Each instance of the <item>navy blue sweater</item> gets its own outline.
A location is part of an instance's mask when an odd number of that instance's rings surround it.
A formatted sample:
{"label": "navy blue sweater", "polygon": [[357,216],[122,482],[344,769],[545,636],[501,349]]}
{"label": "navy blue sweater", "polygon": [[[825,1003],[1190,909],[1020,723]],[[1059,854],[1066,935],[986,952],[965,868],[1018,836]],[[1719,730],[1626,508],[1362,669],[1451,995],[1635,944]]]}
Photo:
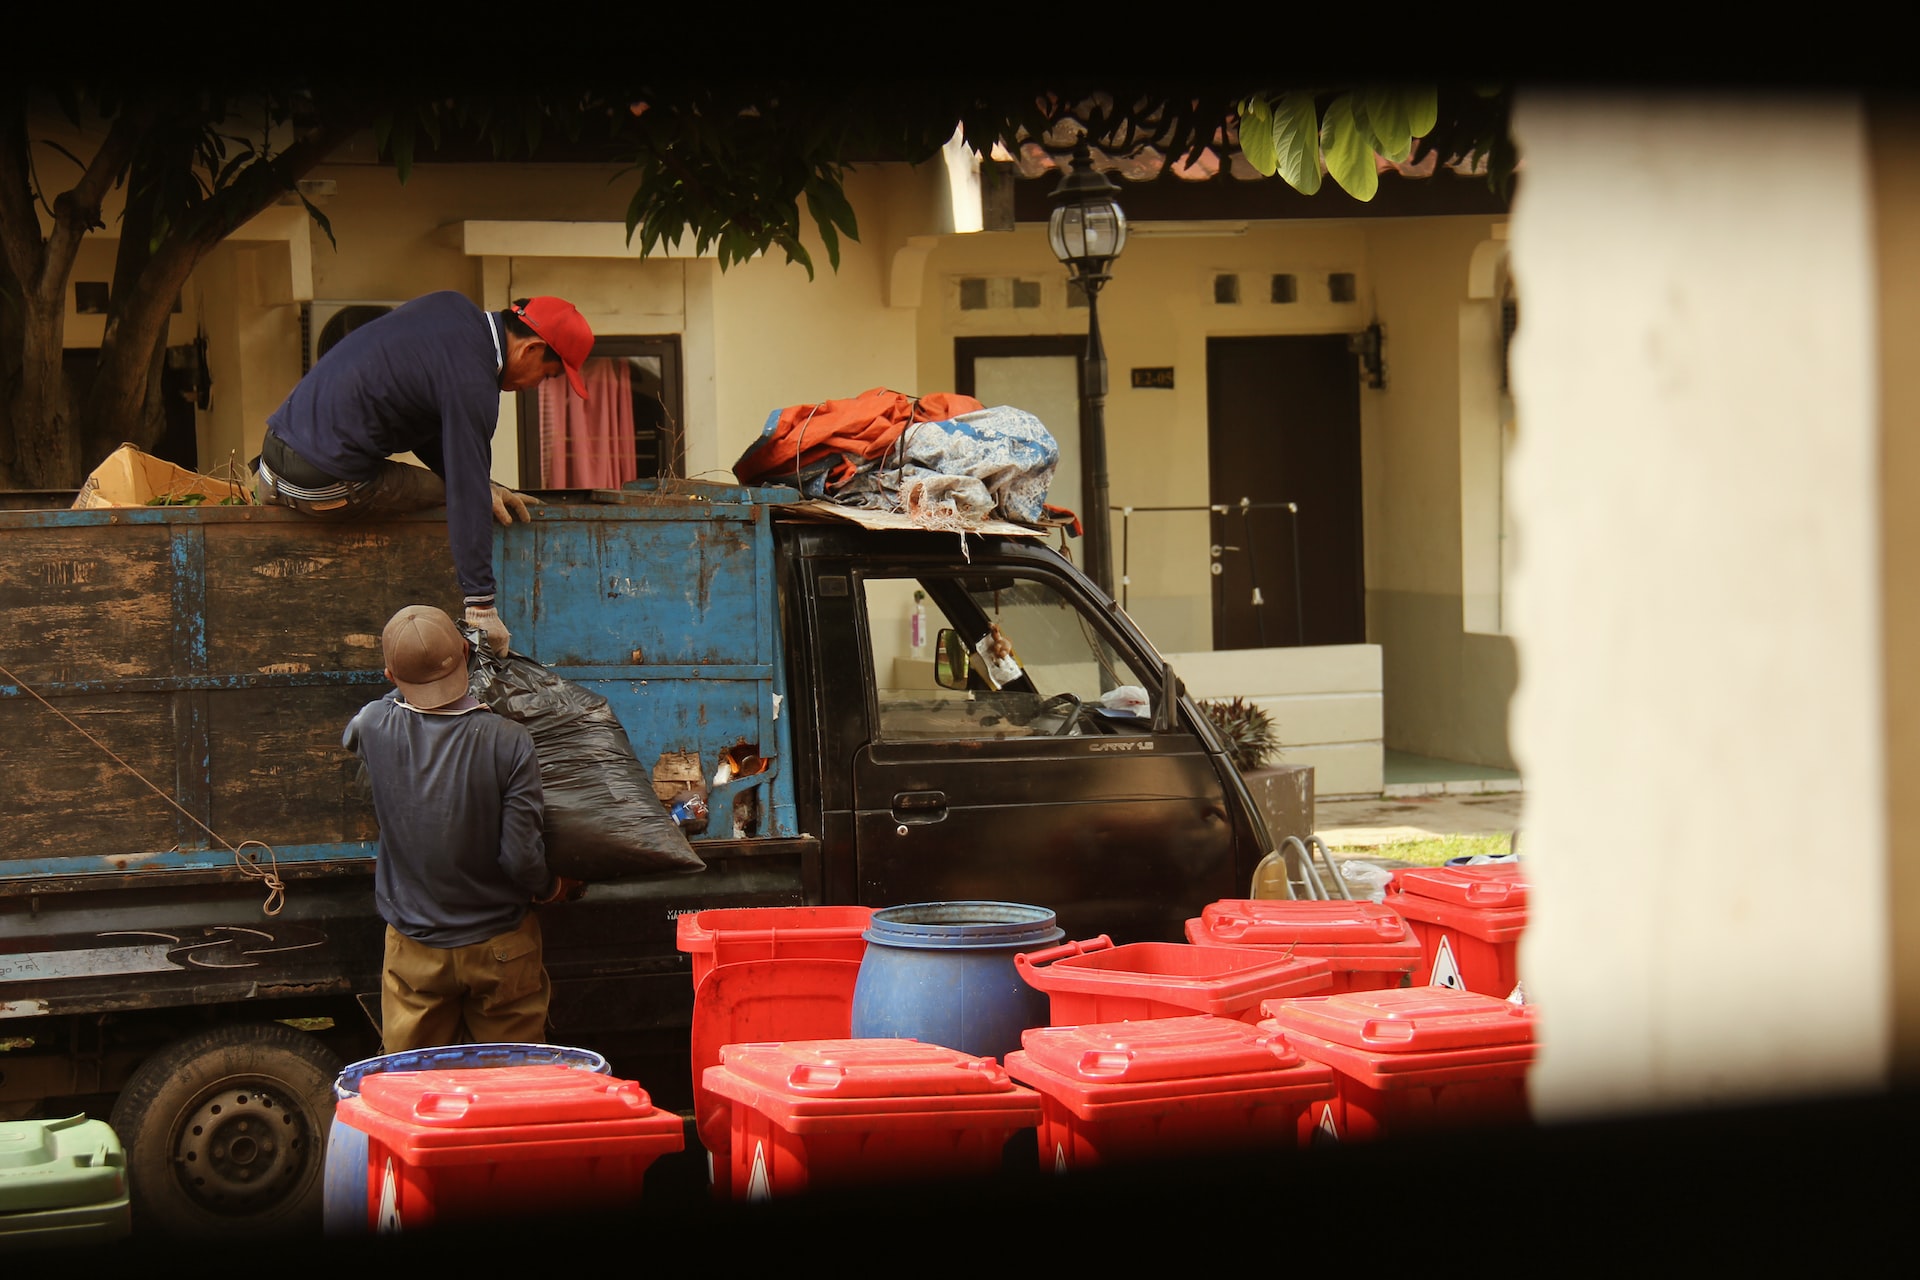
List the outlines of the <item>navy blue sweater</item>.
{"label": "navy blue sweater", "polygon": [[449,538],[460,587],[469,604],[494,604],[495,582],[492,560],[491,440],[500,412],[499,379],[504,342],[499,320],[456,291],[427,294],[351,331],[321,358],[267,421],[272,431],[300,457],[338,479],[357,483],[371,478],[384,458],[410,451],[445,481]]}
{"label": "navy blue sweater", "polygon": [[526,728],[476,703],[462,714],[422,712],[404,705],[397,690],[362,708],[347,725],[342,744],[365,760],[380,834],[375,876],[376,905],[382,918],[400,932],[433,947],[451,948],[480,942],[517,927],[534,898],[552,887],[543,838],[544,797],[534,744]]}

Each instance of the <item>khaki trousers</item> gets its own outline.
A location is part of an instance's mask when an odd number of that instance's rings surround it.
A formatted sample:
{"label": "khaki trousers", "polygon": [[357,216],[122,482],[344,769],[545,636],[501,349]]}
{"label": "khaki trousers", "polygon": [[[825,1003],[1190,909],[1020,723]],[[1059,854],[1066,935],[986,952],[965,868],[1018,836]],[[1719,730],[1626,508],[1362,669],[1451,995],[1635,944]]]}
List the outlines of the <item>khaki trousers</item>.
{"label": "khaki trousers", "polygon": [[530,910],[517,928],[478,943],[452,948],[435,948],[386,927],[382,988],[382,1052],[391,1053],[458,1044],[462,1021],[473,1043],[544,1043],[551,986],[542,960],[542,937],[537,915]]}

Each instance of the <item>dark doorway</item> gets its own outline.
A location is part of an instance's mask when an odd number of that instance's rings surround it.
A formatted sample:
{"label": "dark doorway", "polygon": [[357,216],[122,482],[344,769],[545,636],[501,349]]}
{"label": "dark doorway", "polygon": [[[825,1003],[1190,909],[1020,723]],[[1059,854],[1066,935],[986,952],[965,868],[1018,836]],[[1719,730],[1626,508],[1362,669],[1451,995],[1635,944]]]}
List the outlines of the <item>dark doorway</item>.
{"label": "dark doorway", "polygon": [[1359,373],[1344,334],[1213,338],[1207,341],[1210,501],[1229,510],[1213,515],[1215,649],[1359,643],[1365,642],[1361,491]]}

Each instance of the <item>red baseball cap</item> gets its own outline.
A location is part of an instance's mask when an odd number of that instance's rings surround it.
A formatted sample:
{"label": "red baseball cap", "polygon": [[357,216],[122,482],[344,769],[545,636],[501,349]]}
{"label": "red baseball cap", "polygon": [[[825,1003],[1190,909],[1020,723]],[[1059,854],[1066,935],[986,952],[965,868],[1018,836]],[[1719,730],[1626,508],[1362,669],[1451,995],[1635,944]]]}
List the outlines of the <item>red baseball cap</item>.
{"label": "red baseball cap", "polygon": [[533,330],[561,360],[572,388],[584,400],[588,398],[581,372],[582,366],[591,353],[595,339],[587,322],[574,305],[558,297],[539,296],[528,299],[524,305],[513,308],[516,315]]}

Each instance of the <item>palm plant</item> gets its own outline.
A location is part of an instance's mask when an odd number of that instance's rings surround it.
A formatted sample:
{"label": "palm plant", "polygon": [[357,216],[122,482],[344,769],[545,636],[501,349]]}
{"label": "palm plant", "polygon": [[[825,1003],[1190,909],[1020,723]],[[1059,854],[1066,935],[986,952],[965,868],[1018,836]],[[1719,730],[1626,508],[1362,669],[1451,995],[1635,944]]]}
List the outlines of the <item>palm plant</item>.
{"label": "palm plant", "polygon": [[1203,700],[1198,704],[1224,740],[1230,759],[1242,773],[1263,768],[1281,750],[1277,730],[1270,715],[1256,703],[1236,696],[1229,699]]}

